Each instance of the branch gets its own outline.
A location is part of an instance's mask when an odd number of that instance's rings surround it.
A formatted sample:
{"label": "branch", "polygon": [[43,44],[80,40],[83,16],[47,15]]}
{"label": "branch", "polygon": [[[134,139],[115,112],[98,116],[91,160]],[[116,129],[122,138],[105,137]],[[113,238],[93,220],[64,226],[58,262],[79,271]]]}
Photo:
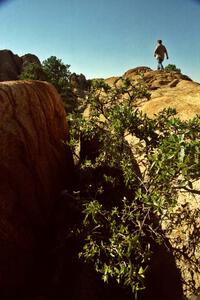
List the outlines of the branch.
{"label": "branch", "polygon": [[182,189],[186,191],[187,192],[191,192],[189,193],[200,195],[200,190],[190,188],[181,186],[177,186],[179,187],[175,187],[175,189]]}

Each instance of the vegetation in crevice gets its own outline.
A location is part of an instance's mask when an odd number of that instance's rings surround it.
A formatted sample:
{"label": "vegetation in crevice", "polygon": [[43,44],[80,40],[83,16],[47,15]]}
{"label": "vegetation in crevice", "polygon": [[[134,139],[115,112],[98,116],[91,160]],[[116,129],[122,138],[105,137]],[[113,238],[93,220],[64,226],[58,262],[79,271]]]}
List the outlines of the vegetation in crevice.
{"label": "vegetation in crevice", "polygon": [[[199,140],[200,116],[188,121],[182,121],[176,115],[175,109],[171,108],[165,109],[152,119],[138,109],[137,102],[150,100],[150,95],[143,81],[135,82],[122,78],[122,84],[117,87],[110,87],[103,81],[93,81],[91,89],[84,101],[87,105],[86,114],[76,112],[69,116],[71,134],[70,145],[77,160],[77,148],[81,139],[81,146],[86,148],[77,161],[77,167],[80,177],[80,185],[79,198],[82,202],[84,219],[82,226],[78,230],[84,240],[84,245],[79,257],[93,264],[96,271],[102,274],[102,278],[106,283],[114,278],[118,283],[131,288],[136,299],[141,290],[145,289],[145,277],[148,270],[152,254],[155,250],[156,245],[162,244],[169,248],[167,238],[181,222],[181,216],[173,214],[180,191],[186,191],[194,194],[198,192],[193,188],[193,184],[199,179],[200,155],[200,144]],[[177,257],[183,254],[183,249],[174,246],[174,253]],[[195,285],[190,282],[190,291],[195,292]],[[189,238],[193,239],[195,248],[198,244],[194,235]],[[199,219],[199,212],[197,208],[194,215]],[[188,260],[192,265],[192,258],[188,256]],[[192,220],[187,223],[193,227]]]}
{"label": "vegetation in crevice", "polygon": [[[54,84],[63,99],[67,111],[70,130],[70,147],[73,153],[79,180],[73,192],[66,191],[82,211],[82,223],[68,229],[81,242],[80,259],[92,265],[105,282],[115,281],[121,285],[130,288],[136,300],[145,289],[147,275],[151,266],[151,259],[157,248],[161,245],[167,250],[171,251],[178,261],[182,261],[187,264],[187,276],[182,278],[186,293],[197,293],[197,288],[193,274],[199,273],[200,258],[196,256],[198,248],[200,232],[199,224],[200,214],[198,207],[191,212],[187,204],[178,205],[178,198],[180,194],[186,192],[192,195],[199,194],[199,190],[194,187],[200,176],[200,116],[187,121],[182,121],[177,117],[175,109],[169,108],[150,118],[138,108],[142,101],[149,101],[151,95],[142,79],[136,82],[122,77],[115,86],[111,87],[102,80],[90,80],[90,88],[84,94],[82,98],[75,96],[70,81],[69,65],[65,65],[57,57],[52,57],[43,62],[42,66],[29,65],[21,75],[21,79],[46,80]],[[181,227],[188,232],[188,239],[186,244],[180,244],[173,232]],[[174,65],[168,65],[165,70],[180,72]]]}

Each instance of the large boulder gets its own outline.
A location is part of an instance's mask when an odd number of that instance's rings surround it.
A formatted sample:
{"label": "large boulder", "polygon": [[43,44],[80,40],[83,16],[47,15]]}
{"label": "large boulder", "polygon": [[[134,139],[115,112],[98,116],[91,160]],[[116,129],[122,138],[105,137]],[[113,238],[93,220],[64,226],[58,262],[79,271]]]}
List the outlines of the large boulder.
{"label": "large boulder", "polygon": [[39,59],[36,55],[29,53],[27,54],[26,54],[22,56],[21,57],[22,62],[21,69],[22,70],[29,64],[36,64],[41,65],[41,63]]}
{"label": "large boulder", "polygon": [[182,79],[177,82],[175,87],[170,85],[175,81],[168,82],[169,84],[161,87],[151,92],[151,100],[141,105],[141,109],[149,116],[152,117],[157,114],[164,109],[169,107],[177,109],[177,116],[181,118],[182,120],[186,120],[190,119],[194,117],[198,114],[200,114],[200,84],[195,82]]}
{"label": "large boulder", "polygon": [[0,50],[0,81],[2,81],[17,80],[22,71],[24,67],[31,63],[36,63],[40,65],[41,64],[39,59],[36,55],[32,54],[26,54],[22,56],[21,57],[15,54],[14,55],[12,51],[5,49],[4,50]]}
{"label": "large boulder", "polygon": [[19,56],[13,54],[12,51],[8,50],[0,50],[0,81],[9,80],[16,80],[20,72],[21,66],[21,62],[22,62]]}
{"label": "large boulder", "polygon": [[[64,144],[67,140],[69,135],[63,103],[54,87],[48,83],[36,81],[15,81],[0,83],[0,299],[18,299],[17,295],[24,299],[29,299],[26,290],[37,289],[37,283],[42,276],[44,258],[43,254],[48,247],[48,242],[50,235],[51,218],[54,212],[59,193],[70,178],[73,165],[71,154]],[[12,298],[15,293],[17,298]]]}
{"label": "large boulder", "polygon": [[70,83],[72,88],[75,95],[79,97],[83,97],[85,93],[88,89],[90,87],[90,83],[83,74],[80,74],[72,73],[70,77]]}

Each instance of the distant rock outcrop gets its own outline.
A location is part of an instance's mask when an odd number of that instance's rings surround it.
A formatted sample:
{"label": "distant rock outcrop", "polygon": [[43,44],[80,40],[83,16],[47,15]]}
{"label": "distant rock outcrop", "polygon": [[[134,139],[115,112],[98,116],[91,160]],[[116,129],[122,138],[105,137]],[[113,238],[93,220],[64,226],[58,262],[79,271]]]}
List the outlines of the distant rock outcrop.
{"label": "distant rock outcrop", "polygon": [[15,55],[9,50],[0,50],[0,81],[9,80],[13,80],[17,79],[21,69],[21,60],[19,56]]}
{"label": "distant rock outcrop", "polygon": [[28,53],[29,54],[26,54],[22,56],[21,55],[22,63],[22,67],[21,65],[22,70],[29,64],[34,64],[32,63],[38,64],[40,65],[41,63],[39,59],[36,55]]}
{"label": "distant rock outcrop", "polygon": [[23,69],[27,64],[31,63],[35,63],[40,64],[40,60],[39,59],[36,55],[32,54],[26,54],[21,57],[15,54],[13,54],[13,52],[9,50],[0,50],[0,81],[2,81],[17,80]]}
{"label": "distant rock outcrop", "polygon": [[70,77],[70,82],[73,90],[76,96],[77,95],[79,97],[83,97],[85,93],[85,91],[87,91],[90,86],[90,83],[83,74],[80,74],[72,73]]}
{"label": "distant rock outcrop", "polygon": [[[18,299],[20,293],[25,293],[32,288],[36,290],[37,282],[42,275],[42,266],[45,262],[44,249],[48,248],[48,240],[50,235],[49,228],[58,196],[65,183],[71,176],[73,165],[71,155],[63,144],[68,138],[68,131],[63,104],[58,94],[53,86],[47,83],[36,81],[14,81],[0,83],[0,182],[0,298],[11,299]],[[14,60],[13,56],[7,52],[10,62]],[[25,299],[29,299],[28,295]]]}

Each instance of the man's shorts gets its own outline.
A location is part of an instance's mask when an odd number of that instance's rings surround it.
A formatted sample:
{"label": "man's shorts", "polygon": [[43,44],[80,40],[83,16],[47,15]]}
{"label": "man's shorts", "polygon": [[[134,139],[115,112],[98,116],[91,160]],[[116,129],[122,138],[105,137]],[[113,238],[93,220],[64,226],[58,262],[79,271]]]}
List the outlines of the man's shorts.
{"label": "man's shorts", "polygon": [[158,63],[162,63],[163,61],[163,59],[159,57],[157,58],[158,62]]}

